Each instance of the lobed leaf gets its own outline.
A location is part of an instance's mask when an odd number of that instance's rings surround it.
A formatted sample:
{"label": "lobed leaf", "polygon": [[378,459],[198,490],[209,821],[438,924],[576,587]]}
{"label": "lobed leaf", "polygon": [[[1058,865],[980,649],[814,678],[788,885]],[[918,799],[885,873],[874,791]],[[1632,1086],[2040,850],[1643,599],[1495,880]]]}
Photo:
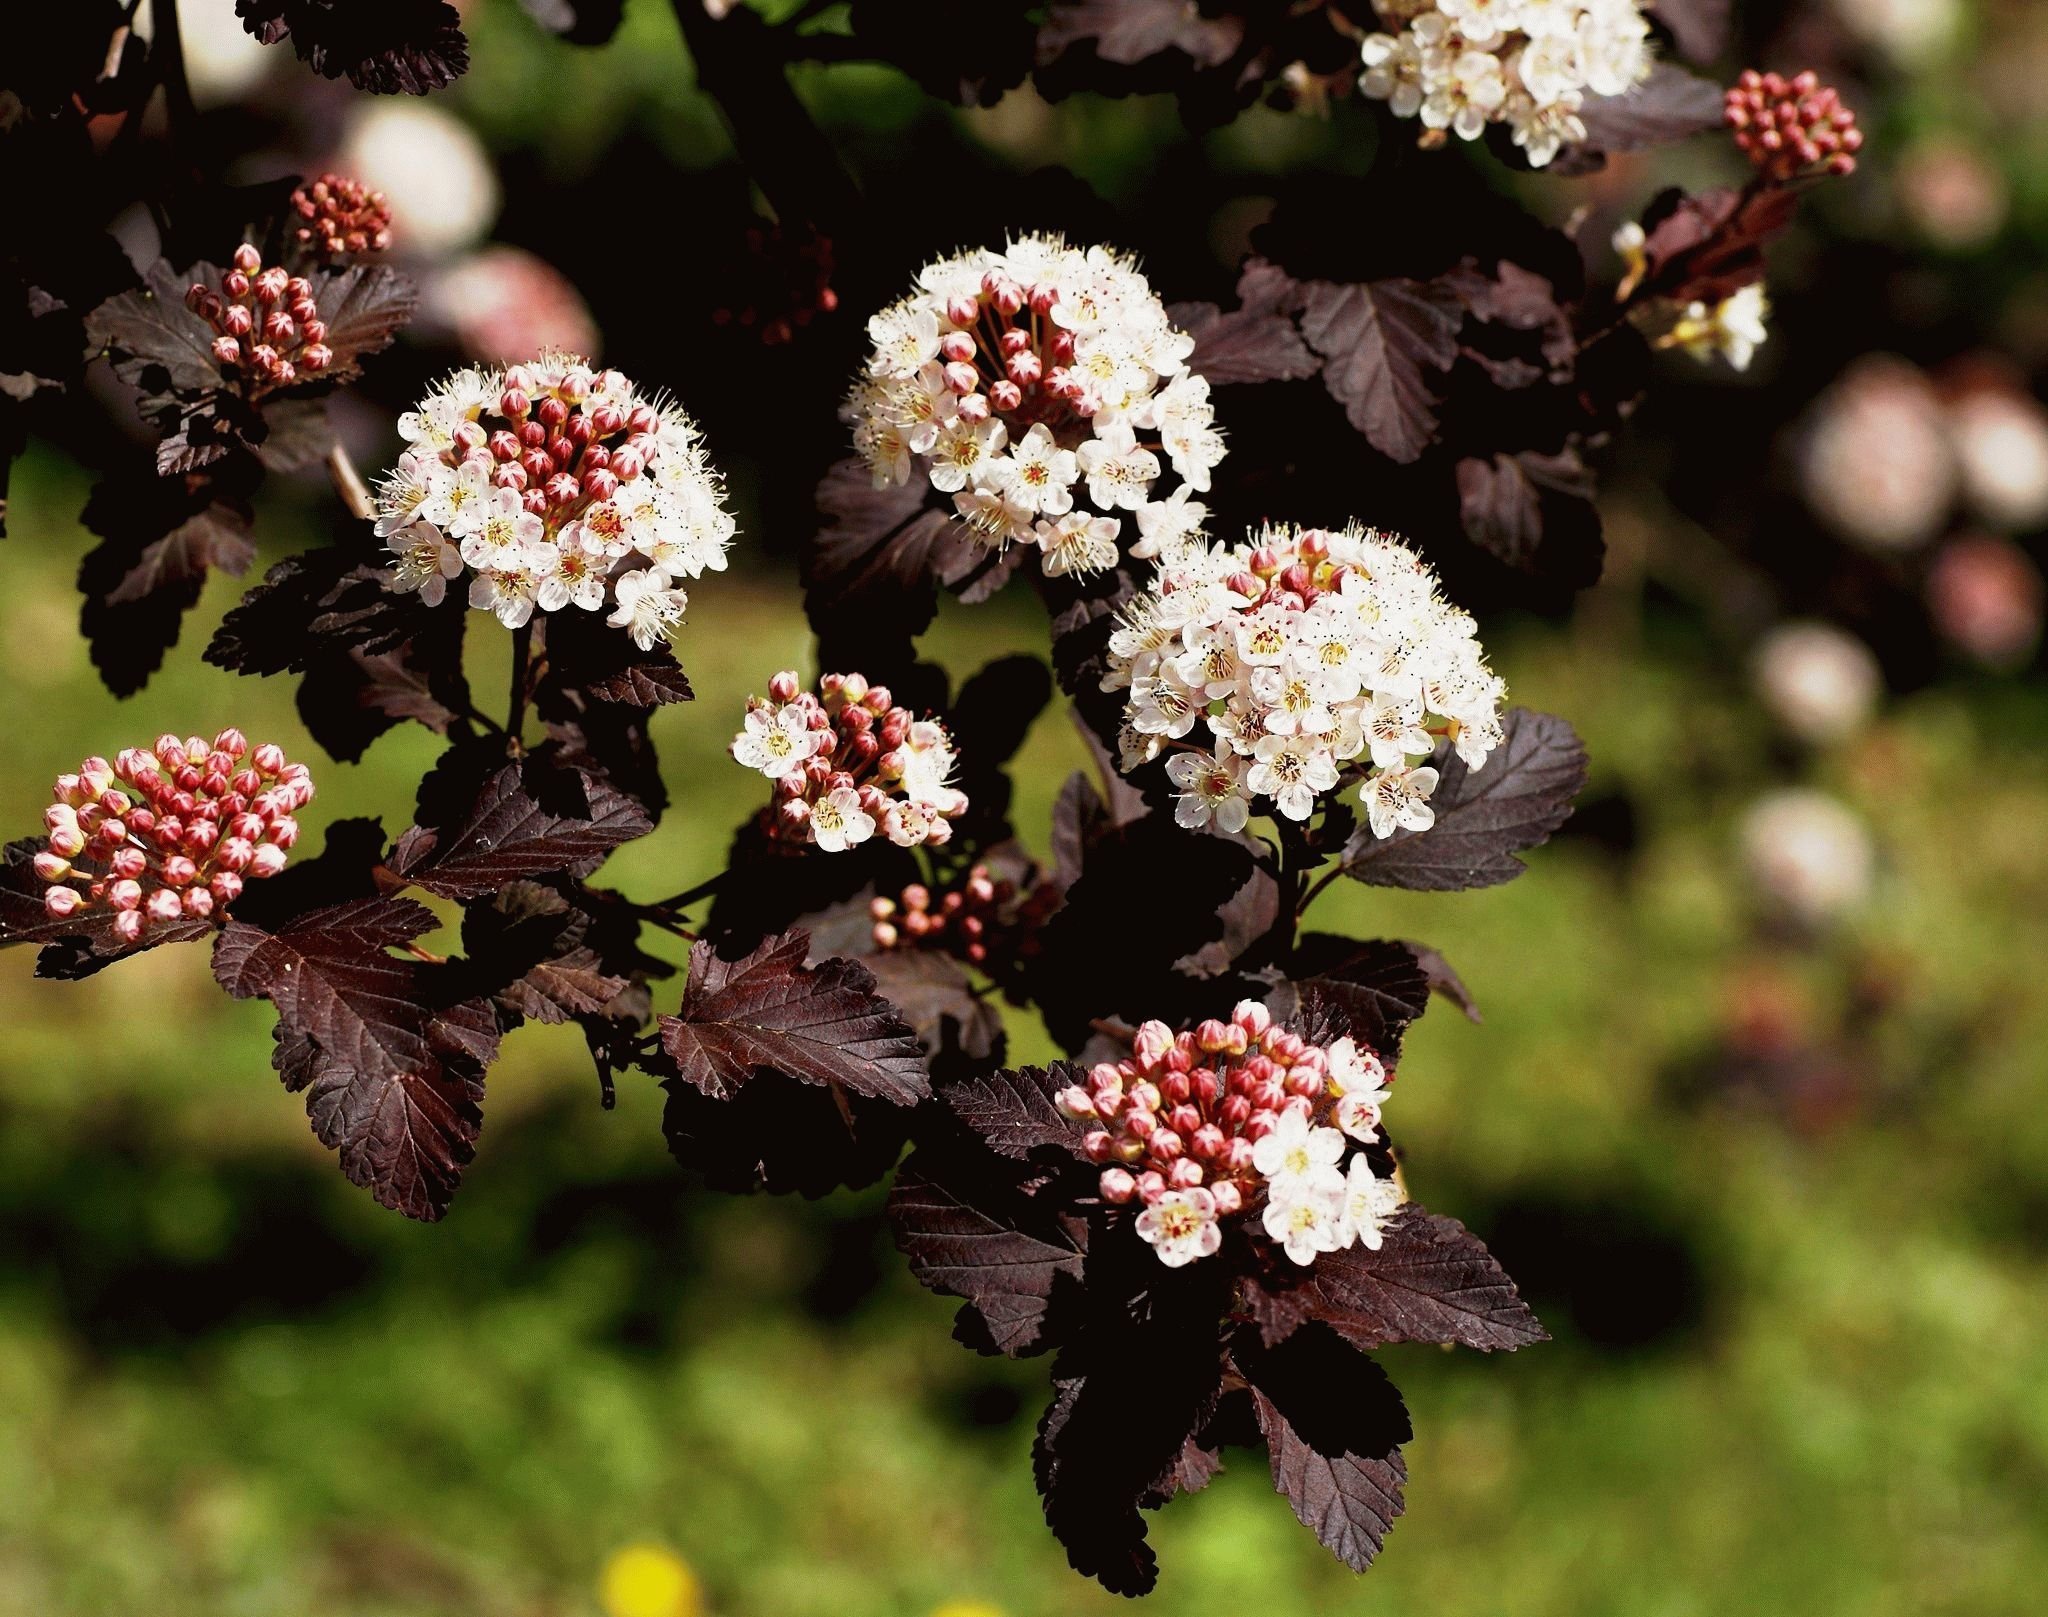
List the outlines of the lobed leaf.
{"label": "lobed leaf", "polygon": [[875,976],[857,962],[836,958],[807,966],[808,934],[794,930],[771,938],[742,960],[725,961],[704,941],[694,945],[679,1014],[659,1018],[662,1046],[676,1067],[677,1080],[713,1099],[729,1099],[758,1072],[771,1072],[808,1084],[884,1099],[898,1106],[915,1106],[931,1093],[917,1036],[877,993]]}
{"label": "lobed leaf", "polygon": [[1526,866],[1514,855],[1545,842],[1570,813],[1573,800],[1586,783],[1587,761],[1584,746],[1563,718],[1515,708],[1504,716],[1505,738],[1477,772],[1446,751],[1439,754],[1440,782],[1430,801],[1436,817],[1429,829],[1380,839],[1362,826],[1344,849],[1344,873],[1369,884],[1428,891],[1444,891],[1496,885],[1518,876]]}
{"label": "lobed leaf", "polygon": [[1400,464],[1417,460],[1437,435],[1439,398],[1428,376],[1448,370],[1457,356],[1457,335],[1466,309],[1455,288],[1443,283],[1394,278],[1348,285],[1321,281],[1304,283],[1301,330],[1310,347],[1322,357],[1324,385],[1345,410],[1349,421],[1383,454]]}

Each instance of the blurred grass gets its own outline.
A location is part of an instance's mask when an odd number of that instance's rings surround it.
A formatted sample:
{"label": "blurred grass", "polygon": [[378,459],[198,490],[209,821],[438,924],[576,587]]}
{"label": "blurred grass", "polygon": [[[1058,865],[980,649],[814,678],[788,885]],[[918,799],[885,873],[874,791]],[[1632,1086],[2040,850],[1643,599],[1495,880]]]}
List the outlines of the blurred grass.
{"label": "blurred grass", "polygon": [[[1607,609],[1568,633],[1508,624],[1488,636],[1519,700],[1572,715],[1597,759],[1594,793],[1634,805],[1634,856],[1565,838],[1508,887],[1446,898],[1333,888],[1316,924],[1439,944],[1484,1008],[1479,1027],[1440,1006],[1411,1036],[1397,1118],[1414,1193],[1514,1244],[1515,1260],[1558,1341],[1507,1360],[1409,1350],[1388,1355],[1416,1415],[1411,1510],[1368,1578],[1350,1578],[1299,1528],[1251,1458],[1157,1518],[1162,1606],[1295,1613],[2023,1613],[2048,1571],[2048,1133],[2037,1086],[2048,1018],[2036,971],[2048,952],[2048,791],[2038,693],[1947,686],[1910,701],[1823,773],[1872,820],[1884,853],[1879,898],[1849,934],[1813,950],[1770,940],[1733,870],[1733,815],[1772,770],[1763,723],[1683,639],[1645,646]],[[603,1114],[574,1031],[525,1029],[492,1072],[483,1147],[450,1221],[430,1230],[388,1217],[343,1183],[269,1070],[265,1008],[219,995],[198,949],[168,949],[82,984],[32,983],[25,953],[0,960],[0,1614],[580,1614],[594,1611],[596,1569],[624,1542],[672,1543],[731,1617],[894,1617],[975,1596],[1019,1617],[1111,1610],[1117,1603],[1070,1575],[1038,1519],[1026,1460],[1045,1368],[979,1361],[948,1340],[949,1305],[919,1292],[893,1259],[873,1192],[811,1204],[703,1197],[665,1159],[653,1086],[632,1079]],[[196,652],[241,585],[215,581],[162,676],[127,704],[101,693],[71,624],[76,477],[39,458],[20,477],[0,645],[17,717],[0,735],[0,817],[31,827],[49,777],[84,751],[232,721],[313,759],[284,681],[243,681],[202,665]],[[677,806],[603,874],[630,891],[676,890],[712,870],[754,791],[721,752],[747,690],[808,654],[790,579],[746,570],[699,587],[682,648],[700,697],[655,721]],[[1802,1134],[1767,1109],[1674,1104],[1670,1078],[1713,1040],[1734,982],[1769,969],[1835,1016],[1876,960],[1899,987],[1860,1033],[1855,1117]],[[399,731],[355,767],[324,764],[308,830],[359,812],[401,825],[433,739]],[[932,647],[958,673],[1038,635],[1023,600],[943,618]],[[1035,729],[1019,769],[1019,822],[1042,849],[1049,801],[1079,755],[1059,716]]]}

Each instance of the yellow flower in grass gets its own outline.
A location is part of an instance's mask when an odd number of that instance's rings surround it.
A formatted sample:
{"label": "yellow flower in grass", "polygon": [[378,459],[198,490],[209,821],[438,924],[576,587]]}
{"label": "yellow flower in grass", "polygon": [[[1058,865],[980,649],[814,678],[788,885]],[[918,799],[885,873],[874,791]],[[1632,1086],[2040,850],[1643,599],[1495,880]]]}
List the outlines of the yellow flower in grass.
{"label": "yellow flower in grass", "polygon": [[600,1577],[600,1598],[606,1617],[698,1617],[703,1608],[702,1587],[689,1565],[669,1549],[651,1545],[634,1545],[617,1551],[607,1562]]}

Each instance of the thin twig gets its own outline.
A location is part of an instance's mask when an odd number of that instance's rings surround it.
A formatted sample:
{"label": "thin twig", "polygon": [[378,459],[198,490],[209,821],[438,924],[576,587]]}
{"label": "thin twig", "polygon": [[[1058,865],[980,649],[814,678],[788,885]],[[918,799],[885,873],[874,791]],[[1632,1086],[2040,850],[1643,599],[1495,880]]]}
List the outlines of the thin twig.
{"label": "thin twig", "polygon": [[326,463],[331,484],[351,515],[359,520],[371,520],[375,515],[375,506],[372,494],[343,444],[338,440],[331,444],[326,457]]}

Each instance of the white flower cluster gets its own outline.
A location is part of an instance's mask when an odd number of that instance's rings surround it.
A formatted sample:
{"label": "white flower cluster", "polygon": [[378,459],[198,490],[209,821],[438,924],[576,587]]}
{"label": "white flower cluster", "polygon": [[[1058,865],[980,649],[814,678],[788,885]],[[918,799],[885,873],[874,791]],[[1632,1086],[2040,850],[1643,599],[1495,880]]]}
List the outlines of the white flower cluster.
{"label": "white flower cluster", "polygon": [[1373,0],[1388,29],[1363,40],[1361,93],[1386,102],[1397,117],[1419,117],[1425,127],[1424,144],[1441,143],[1447,130],[1468,141],[1478,138],[1490,124],[1506,124],[1532,166],[1546,166],[1562,148],[1587,138],[1580,113],[1585,97],[1623,95],[1647,76],[1653,64],[1648,25],[1636,0]]}
{"label": "white flower cluster", "polygon": [[376,532],[393,552],[392,586],[438,605],[449,583],[473,568],[468,601],[516,629],[539,611],[611,609],[606,622],[629,632],[643,650],[673,636],[688,599],[676,580],[723,568],[735,526],[693,420],[672,402],[643,396],[615,369],[596,373],[579,357],[552,354],[505,370],[463,369],[443,380],[398,426],[410,447],[377,492]]}
{"label": "white flower cluster", "polygon": [[[1288,819],[1307,820],[1320,795],[1355,777],[1374,835],[1429,827],[1438,770],[1412,761],[1447,736],[1466,766],[1478,770],[1503,736],[1498,710],[1505,684],[1487,668],[1471,617],[1442,598],[1433,572],[1414,551],[1394,538],[1354,525],[1340,532],[1269,527],[1254,545],[1197,547],[1159,565],[1148,591],[1126,606],[1110,642],[1111,658],[1103,689],[1129,688],[1121,750],[1126,771],[1170,751],[1167,773],[1179,791],[1175,816],[1182,826],[1241,830],[1260,797]],[[1187,739],[1200,724],[1208,730],[1211,749]]]}
{"label": "white flower cluster", "polygon": [[[934,262],[921,272],[917,291],[873,316],[868,325],[873,353],[841,412],[879,488],[922,477],[952,499],[959,520],[993,550],[1014,542],[1038,546],[1046,575],[1086,574],[1115,564],[1127,516],[1137,531],[1130,552],[1142,558],[1167,553],[1200,534],[1207,509],[1188,495],[1203,493],[1224,450],[1205,379],[1186,368],[1194,340],[1172,325],[1160,300],[1130,260],[1106,248],[1074,249],[1055,236],[1025,235],[1001,250],[981,249]],[[1180,483],[1163,499],[1154,488],[1169,464]]]}

